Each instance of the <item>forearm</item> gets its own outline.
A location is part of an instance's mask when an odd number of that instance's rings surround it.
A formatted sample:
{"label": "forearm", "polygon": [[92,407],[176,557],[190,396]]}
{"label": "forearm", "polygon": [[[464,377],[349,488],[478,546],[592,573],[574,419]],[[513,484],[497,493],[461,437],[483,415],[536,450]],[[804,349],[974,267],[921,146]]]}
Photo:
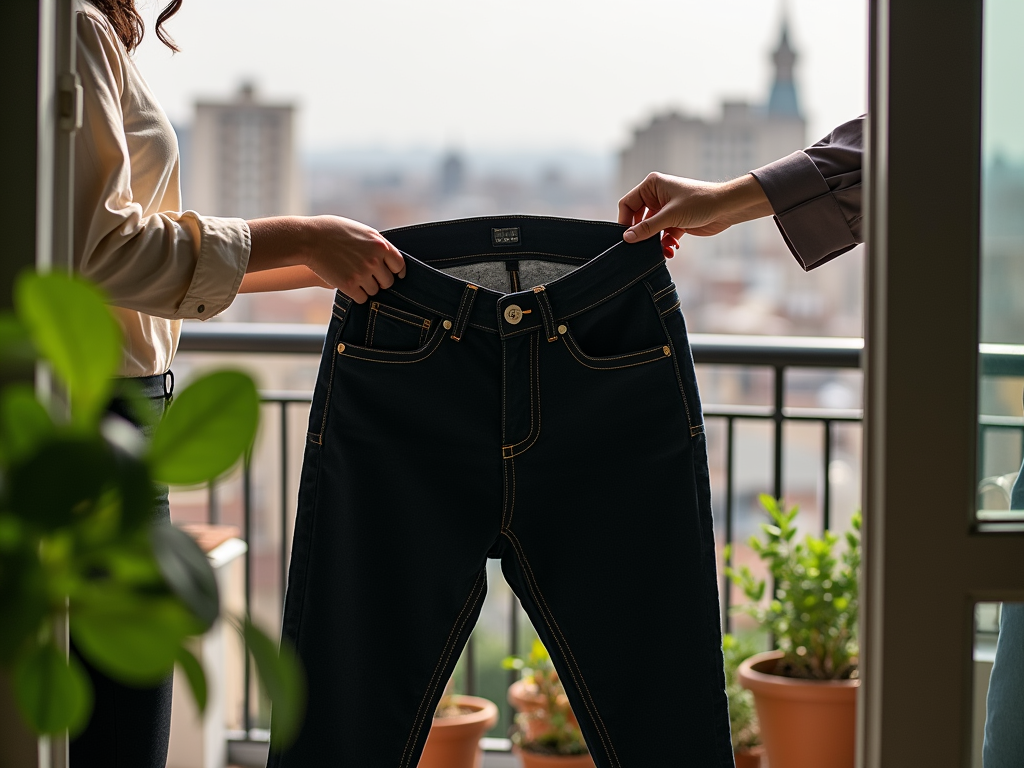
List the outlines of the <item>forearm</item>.
{"label": "forearm", "polygon": [[725,217],[729,219],[731,224],[739,223],[769,216],[773,214],[773,209],[761,185],[753,175],[748,173],[741,177],[718,185],[717,195],[719,208],[721,212],[720,217]]}
{"label": "forearm", "polygon": [[248,272],[243,279],[238,293],[254,293],[280,291],[311,287],[332,288],[329,284],[307,267],[303,265],[264,270],[257,272]]}
{"label": "forearm", "polygon": [[315,249],[315,219],[295,216],[281,216],[251,220],[248,223],[251,235],[251,248],[247,270],[247,274],[297,267],[307,268]]}

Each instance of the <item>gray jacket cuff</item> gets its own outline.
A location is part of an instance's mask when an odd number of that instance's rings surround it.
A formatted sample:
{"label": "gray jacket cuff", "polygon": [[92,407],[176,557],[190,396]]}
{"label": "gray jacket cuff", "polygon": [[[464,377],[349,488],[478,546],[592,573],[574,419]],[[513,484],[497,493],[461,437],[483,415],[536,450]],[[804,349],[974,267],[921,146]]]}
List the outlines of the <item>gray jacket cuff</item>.
{"label": "gray jacket cuff", "polygon": [[786,157],[751,172],[761,185],[775,213],[775,220],[791,252],[805,270],[811,270],[853,248],[858,242],[828,184],[810,157],[804,151],[797,151]]}

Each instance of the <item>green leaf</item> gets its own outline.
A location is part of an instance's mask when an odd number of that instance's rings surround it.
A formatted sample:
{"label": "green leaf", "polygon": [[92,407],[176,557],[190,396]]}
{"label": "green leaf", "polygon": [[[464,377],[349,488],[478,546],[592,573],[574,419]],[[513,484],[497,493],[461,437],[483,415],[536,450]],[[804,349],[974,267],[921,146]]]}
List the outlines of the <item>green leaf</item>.
{"label": "green leaf", "polygon": [[77,647],[97,667],[113,678],[130,684],[154,684],[170,673],[182,642],[186,636],[197,633],[201,629],[185,607],[175,599],[151,595],[140,596],[104,589],[102,599],[72,602],[71,628]]}
{"label": "green leaf", "polygon": [[301,721],[305,704],[305,682],[299,662],[288,645],[283,642],[279,652],[274,642],[246,618],[242,626],[242,632],[247,648],[255,663],[258,676],[273,704],[272,727],[272,745],[275,750],[285,747],[294,739]]}
{"label": "green leaf", "polygon": [[218,590],[215,575],[207,557],[189,535],[169,523],[154,525],[150,532],[154,555],[167,584],[202,624],[204,631],[212,625],[218,616],[220,608]]}
{"label": "green leaf", "polygon": [[31,365],[36,357],[36,353],[27,330],[15,316],[9,313],[2,313],[0,317],[0,370],[7,371],[12,369],[23,368],[31,372]]}
{"label": "green leaf", "polygon": [[53,423],[45,408],[38,401],[33,390],[27,385],[16,385],[6,388],[0,395],[0,454],[6,464],[20,461],[26,457],[53,432]]}
{"label": "green leaf", "polygon": [[41,734],[59,734],[66,729],[73,733],[80,729],[86,722],[92,706],[92,693],[88,679],[78,662],[73,659],[69,662],[61,651],[49,643],[34,649],[19,660],[13,669],[13,689],[19,709],[32,729]]}
{"label": "green leaf", "polygon": [[9,497],[12,512],[31,525],[47,530],[53,530],[70,525],[89,514],[103,489],[113,478],[115,469],[112,454],[106,443],[97,437],[62,436],[46,443],[27,460],[11,469]]}
{"label": "green leaf", "polygon": [[19,318],[27,328],[36,347],[71,391],[73,416],[78,423],[91,423],[104,407],[121,359],[122,334],[118,325],[105,304],[105,298],[97,288],[82,280],[62,273],[37,274],[30,272],[20,276],[15,289],[15,302]]}
{"label": "green leaf", "polygon": [[168,484],[192,485],[212,480],[230,468],[251,447],[259,417],[259,398],[255,385],[250,377],[240,372],[222,371],[202,377],[177,395],[154,434],[149,453],[149,461],[155,480]]}
{"label": "green leaf", "polygon": [[9,665],[24,646],[36,637],[48,612],[45,575],[40,564],[38,552],[30,545],[4,553],[0,560],[0,646],[0,664]]}
{"label": "green leaf", "polygon": [[201,664],[188,649],[183,646],[179,648],[176,660],[186,677],[200,713],[205,712],[207,701],[207,683],[205,674]]}

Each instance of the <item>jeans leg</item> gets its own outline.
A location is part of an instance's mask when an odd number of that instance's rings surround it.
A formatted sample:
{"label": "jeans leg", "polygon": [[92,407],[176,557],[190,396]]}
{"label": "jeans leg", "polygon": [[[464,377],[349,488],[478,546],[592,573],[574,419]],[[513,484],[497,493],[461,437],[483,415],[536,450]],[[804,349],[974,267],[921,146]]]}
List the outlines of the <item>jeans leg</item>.
{"label": "jeans leg", "polygon": [[1024,603],[1003,603],[999,637],[989,685],[984,744],[984,768],[1019,768],[1024,765]]}
{"label": "jeans leg", "polygon": [[[79,659],[89,676],[94,691],[94,706],[88,725],[70,744],[70,768],[165,768],[169,743],[172,693],[172,676],[151,687],[133,687],[112,679],[96,668],[77,652],[72,638],[71,650]],[[169,506],[167,490],[163,488],[154,513],[154,521],[169,522]]]}
{"label": "jeans leg", "polygon": [[[983,754],[983,768],[1019,768],[1024,765],[1024,603],[1003,603],[999,636],[989,685]],[[1024,509],[1024,466],[1011,492],[1011,509]]]}

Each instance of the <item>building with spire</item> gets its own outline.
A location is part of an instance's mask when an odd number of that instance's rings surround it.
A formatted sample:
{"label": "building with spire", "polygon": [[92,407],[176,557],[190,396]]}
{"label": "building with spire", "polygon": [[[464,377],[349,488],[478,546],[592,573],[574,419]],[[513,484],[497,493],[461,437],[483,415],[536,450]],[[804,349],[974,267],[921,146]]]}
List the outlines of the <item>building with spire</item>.
{"label": "building with spire", "polygon": [[674,111],[655,115],[646,124],[635,131],[630,144],[619,155],[619,191],[624,194],[653,170],[705,180],[724,180],[733,178],[805,146],[806,123],[800,109],[794,75],[797,54],[791,46],[787,21],[783,19],[779,41],[772,55],[775,72],[767,102],[758,104],[741,101],[722,102],[720,117],[708,120]]}
{"label": "building with spire", "polygon": [[[766,219],[739,225],[713,238],[685,237],[677,256],[669,262],[692,331],[738,333],[853,335],[860,333],[860,299],[859,258],[845,258],[840,265],[806,274],[799,269],[773,222]],[[807,146],[806,125],[795,79],[798,54],[791,41],[790,27],[784,10],[775,46],[769,58],[775,74],[764,102],[723,101],[718,117],[708,119],[673,111],[656,114],[634,132],[628,145],[619,154],[617,189],[621,196],[653,171],[715,182],[735,178]]]}

